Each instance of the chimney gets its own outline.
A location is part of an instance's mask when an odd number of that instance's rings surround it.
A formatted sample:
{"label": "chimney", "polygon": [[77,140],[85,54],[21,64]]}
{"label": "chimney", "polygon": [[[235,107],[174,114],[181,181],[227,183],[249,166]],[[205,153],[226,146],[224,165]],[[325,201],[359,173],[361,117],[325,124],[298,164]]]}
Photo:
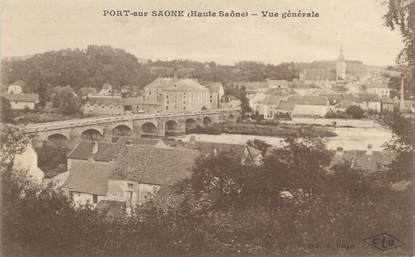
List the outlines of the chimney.
{"label": "chimney", "polygon": [[339,157],[343,156],[344,151],[342,147],[337,147],[336,152],[335,156],[336,155],[337,156],[341,156]]}
{"label": "chimney", "polygon": [[92,152],[92,154],[96,154],[98,151],[98,142],[97,141],[93,141]]}
{"label": "chimney", "polygon": [[366,154],[371,156],[372,155],[373,155],[372,145],[370,143],[367,147],[367,149]]}

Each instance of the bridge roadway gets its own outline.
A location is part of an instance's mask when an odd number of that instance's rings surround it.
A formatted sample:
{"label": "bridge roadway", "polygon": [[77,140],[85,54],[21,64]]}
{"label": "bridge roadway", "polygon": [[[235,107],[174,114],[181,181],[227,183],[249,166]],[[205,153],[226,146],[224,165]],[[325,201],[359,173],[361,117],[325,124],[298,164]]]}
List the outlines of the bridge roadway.
{"label": "bridge roadway", "polygon": [[197,112],[175,113],[144,114],[136,114],[115,116],[105,117],[98,117],[78,119],[59,121],[40,123],[33,124],[29,124],[22,127],[22,131],[24,134],[37,133],[47,131],[60,129],[65,128],[69,128],[82,127],[90,125],[96,125],[108,123],[117,122],[140,120],[156,119],[179,118],[190,117],[204,115],[209,115],[233,113],[240,111],[240,108],[228,108],[230,109],[225,109],[209,110]]}

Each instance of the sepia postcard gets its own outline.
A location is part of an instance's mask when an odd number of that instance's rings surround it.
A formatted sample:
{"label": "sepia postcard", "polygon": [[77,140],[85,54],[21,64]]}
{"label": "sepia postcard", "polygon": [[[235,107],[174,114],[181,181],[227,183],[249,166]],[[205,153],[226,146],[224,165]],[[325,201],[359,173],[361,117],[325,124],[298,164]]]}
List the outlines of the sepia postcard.
{"label": "sepia postcard", "polygon": [[372,256],[415,257],[415,0],[155,0],[60,0],[5,0],[0,3],[1,72],[0,77],[0,167],[1,181],[0,256],[9,257],[281,257],[368,257]]}

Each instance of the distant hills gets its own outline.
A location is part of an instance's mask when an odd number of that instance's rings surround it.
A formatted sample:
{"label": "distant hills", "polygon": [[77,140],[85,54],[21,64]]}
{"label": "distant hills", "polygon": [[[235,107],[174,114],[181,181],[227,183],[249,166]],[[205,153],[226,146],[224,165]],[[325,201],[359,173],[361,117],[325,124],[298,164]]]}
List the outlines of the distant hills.
{"label": "distant hills", "polygon": [[[299,73],[306,67],[336,69],[336,60],[322,61],[315,61],[311,63],[283,63],[275,65],[249,61],[242,61],[232,65],[223,65],[212,62],[199,62],[186,60],[156,61],[141,59],[122,49],[113,48],[109,46],[90,45],[85,49],[66,49],[25,56],[3,58],[1,68],[3,85],[8,85],[18,80],[24,80],[28,85],[29,91],[36,92],[45,85],[52,87],[69,85],[76,90],[85,87],[101,88],[104,83],[110,83],[115,89],[127,85],[141,88],[156,78],[172,76],[194,78],[204,81],[210,81],[223,82],[225,86],[234,82],[262,81],[266,79],[285,80],[290,81],[299,77]],[[347,70],[349,74],[361,76],[373,70],[382,69],[379,67],[364,65],[361,61],[347,61]]]}

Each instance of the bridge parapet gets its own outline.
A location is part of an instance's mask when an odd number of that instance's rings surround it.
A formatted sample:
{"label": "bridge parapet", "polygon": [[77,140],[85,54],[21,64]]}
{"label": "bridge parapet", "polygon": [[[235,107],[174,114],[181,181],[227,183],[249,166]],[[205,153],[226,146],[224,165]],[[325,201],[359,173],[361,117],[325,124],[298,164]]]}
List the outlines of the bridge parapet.
{"label": "bridge parapet", "polygon": [[22,127],[22,131],[26,134],[35,133],[40,133],[55,130],[66,129],[71,128],[84,127],[98,125],[104,125],[110,123],[121,123],[128,122],[130,123],[136,120],[145,120],[164,119],[162,120],[171,119],[185,119],[191,117],[199,117],[212,115],[231,114],[236,114],[240,112],[240,108],[229,108],[231,109],[226,109],[208,110],[196,112],[182,113],[171,113],[149,114],[138,114],[107,117],[89,118],[73,120],[59,121],[42,123],[32,124]]}

